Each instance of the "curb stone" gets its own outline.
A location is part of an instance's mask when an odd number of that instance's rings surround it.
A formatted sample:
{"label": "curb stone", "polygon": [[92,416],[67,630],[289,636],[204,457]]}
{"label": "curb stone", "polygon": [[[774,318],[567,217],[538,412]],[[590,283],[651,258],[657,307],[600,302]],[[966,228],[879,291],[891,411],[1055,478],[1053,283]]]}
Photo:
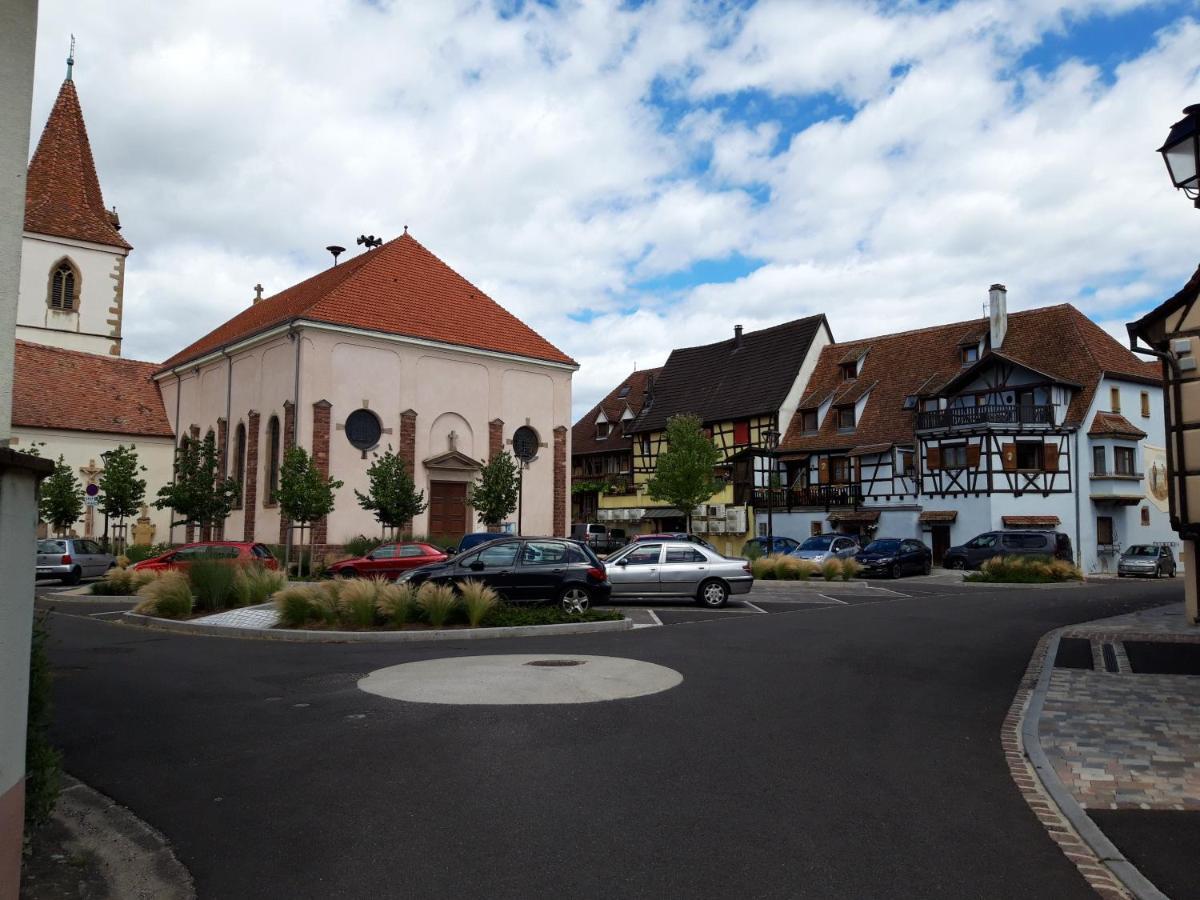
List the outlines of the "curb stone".
{"label": "curb stone", "polygon": [[1012,779],[1031,810],[1090,886],[1102,896],[1156,900],[1168,900],[1119,850],[1095,824],[1058,778],[1041,747],[1039,732],[1039,719],[1060,638],[1069,627],[1052,630],[1039,640],[1001,729],[1001,742]]}
{"label": "curb stone", "polygon": [[634,624],[632,619],[624,616],[621,620],[467,629],[447,629],[423,631],[380,631],[370,632],[334,631],[312,631],[272,628],[249,628],[175,621],[125,612],[120,619],[123,624],[182,634],[292,642],[327,643],[372,643],[413,642],[447,640],[471,640],[583,634],[632,630]]}

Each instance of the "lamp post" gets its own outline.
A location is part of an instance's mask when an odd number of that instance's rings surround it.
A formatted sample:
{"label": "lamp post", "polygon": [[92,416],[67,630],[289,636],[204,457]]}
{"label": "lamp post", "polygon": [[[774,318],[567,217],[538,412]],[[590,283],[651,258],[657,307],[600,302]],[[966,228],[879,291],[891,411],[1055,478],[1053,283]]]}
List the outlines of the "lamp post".
{"label": "lamp post", "polygon": [[767,487],[768,543],[768,554],[774,553],[775,549],[773,537],[773,498],[775,471],[775,453],[778,446],[781,434],[778,428],[773,425],[764,432],[763,437],[767,452],[768,464]]}
{"label": "lamp post", "polygon": [[[1187,620],[1200,625],[1200,561],[1196,554],[1200,533],[1200,356],[1200,269],[1184,288],[1140,319],[1127,325],[1131,349],[1158,357],[1162,361],[1166,457],[1166,469],[1158,483],[1154,471],[1146,474],[1151,492],[1159,484],[1167,496],[1171,527],[1177,532],[1183,544],[1186,572],[1185,587]],[[1164,144],[1157,151],[1162,154],[1171,182],[1200,208],[1200,104],[1184,108],[1184,118],[1173,124]]]}
{"label": "lamp post", "polygon": [[[108,530],[109,532],[109,517],[107,499],[105,495],[104,525],[102,542],[106,553],[110,551]],[[113,451],[109,450],[99,454],[102,462],[102,467],[106,472]]]}

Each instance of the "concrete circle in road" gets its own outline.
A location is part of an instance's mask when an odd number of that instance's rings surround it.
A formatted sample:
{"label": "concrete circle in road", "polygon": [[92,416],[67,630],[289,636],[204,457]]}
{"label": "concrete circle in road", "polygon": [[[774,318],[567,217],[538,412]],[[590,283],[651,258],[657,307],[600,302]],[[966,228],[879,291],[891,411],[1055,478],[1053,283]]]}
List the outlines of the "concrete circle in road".
{"label": "concrete circle in road", "polygon": [[413,702],[470,705],[522,705],[584,703],[631,698],[668,690],[683,682],[683,676],[673,669],[637,660],[600,656],[552,654],[526,654],[522,655],[492,655],[445,658],[401,664],[373,671],[357,683],[360,689],[383,697]]}

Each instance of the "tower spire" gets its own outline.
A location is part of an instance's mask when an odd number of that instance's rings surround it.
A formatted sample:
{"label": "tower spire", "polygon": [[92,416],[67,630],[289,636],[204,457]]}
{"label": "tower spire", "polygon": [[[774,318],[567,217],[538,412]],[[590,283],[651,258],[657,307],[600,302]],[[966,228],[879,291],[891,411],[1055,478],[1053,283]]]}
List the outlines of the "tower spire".
{"label": "tower spire", "polygon": [[72,33],[70,43],[70,48],[69,55],[67,59],[67,66],[66,81],[73,81],[74,50],[75,48],[75,38]]}

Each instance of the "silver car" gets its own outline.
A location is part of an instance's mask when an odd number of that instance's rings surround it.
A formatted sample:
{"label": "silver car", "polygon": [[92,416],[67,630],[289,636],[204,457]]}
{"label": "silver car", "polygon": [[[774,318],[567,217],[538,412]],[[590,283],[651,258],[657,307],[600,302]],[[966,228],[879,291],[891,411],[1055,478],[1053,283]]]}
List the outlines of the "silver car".
{"label": "silver car", "polygon": [[1118,573],[1119,577],[1132,576],[1145,576],[1157,578],[1164,576],[1175,577],[1177,565],[1170,547],[1160,545],[1140,544],[1131,546],[1122,553],[1118,565]]}
{"label": "silver car", "polygon": [[104,551],[95,541],[87,539],[66,538],[39,540],[37,544],[36,578],[57,578],[67,584],[76,584],[84,577],[102,576],[116,564],[115,556]]}
{"label": "silver car", "polygon": [[730,594],[744,594],[750,592],[754,580],[747,560],[726,557],[711,549],[694,543],[673,540],[669,541],[642,541],[626,546],[604,561],[613,597],[648,596],[670,596],[693,597],[699,605],[711,608],[723,607]]}
{"label": "silver car", "polygon": [[790,553],[792,556],[813,562],[819,565],[831,558],[843,559],[855,556],[861,549],[858,541],[852,536],[836,534],[823,534],[809,537]]}

